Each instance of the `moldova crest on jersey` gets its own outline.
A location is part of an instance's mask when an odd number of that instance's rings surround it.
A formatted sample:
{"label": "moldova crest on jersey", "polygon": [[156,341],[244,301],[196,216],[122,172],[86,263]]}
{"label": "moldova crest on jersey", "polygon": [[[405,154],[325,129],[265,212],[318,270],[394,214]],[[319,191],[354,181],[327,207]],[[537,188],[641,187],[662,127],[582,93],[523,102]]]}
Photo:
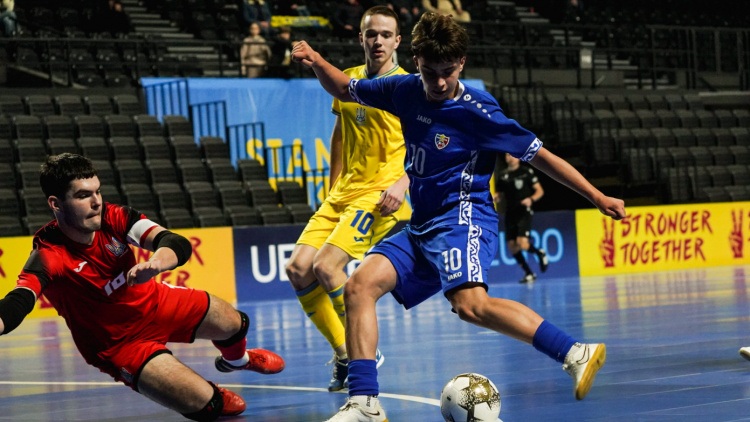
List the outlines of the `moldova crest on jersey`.
{"label": "moldova crest on jersey", "polygon": [[436,147],[440,150],[444,149],[448,144],[451,138],[443,134],[436,134],[435,139],[435,143]]}

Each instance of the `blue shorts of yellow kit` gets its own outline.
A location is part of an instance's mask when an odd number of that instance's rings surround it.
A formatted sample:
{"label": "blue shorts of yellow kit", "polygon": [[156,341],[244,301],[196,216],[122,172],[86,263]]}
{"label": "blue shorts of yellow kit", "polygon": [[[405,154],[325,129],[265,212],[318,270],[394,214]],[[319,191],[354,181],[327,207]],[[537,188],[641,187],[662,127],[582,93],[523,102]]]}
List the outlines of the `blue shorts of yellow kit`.
{"label": "blue shorts of yellow kit", "polygon": [[411,207],[405,202],[398,211],[386,217],[382,217],[376,204],[380,198],[380,192],[372,192],[346,205],[332,204],[326,200],[310,220],[298,240],[296,244],[306,244],[319,250],[326,242],[338,247],[355,259],[362,259],[367,251],[389,233],[393,226],[397,224],[400,219],[409,219]]}
{"label": "blue shorts of yellow kit", "polygon": [[498,249],[498,234],[477,226],[459,225],[434,227],[424,232],[416,233],[408,226],[374,247],[368,254],[382,254],[392,263],[397,274],[397,285],[391,293],[406,309],[410,309],[442,290],[444,294],[458,287],[468,287],[467,283],[478,284],[487,289],[487,280],[489,269]]}

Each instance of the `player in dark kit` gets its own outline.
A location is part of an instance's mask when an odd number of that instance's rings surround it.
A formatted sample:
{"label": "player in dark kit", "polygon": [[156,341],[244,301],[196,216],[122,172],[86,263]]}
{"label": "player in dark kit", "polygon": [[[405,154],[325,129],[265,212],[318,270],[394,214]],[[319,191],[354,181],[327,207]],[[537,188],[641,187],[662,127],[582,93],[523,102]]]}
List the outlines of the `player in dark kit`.
{"label": "player in dark kit", "polygon": [[520,165],[520,160],[506,153],[505,159],[508,166],[506,171],[496,177],[496,203],[505,203],[505,237],[508,249],[525,272],[524,277],[518,282],[527,283],[536,281],[536,276],[531,270],[524,256],[522,251],[528,251],[537,255],[541,271],[546,272],[548,265],[548,260],[545,250],[536,248],[530,241],[530,233],[534,211],[531,207],[545,194],[534,171],[529,167]]}
{"label": "player in dark kit", "polygon": [[[165,229],[131,208],[103,202],[97,173],[90,160],[78,155],[66,153],[48,158],[41,168],[40,183],[56,219],[41,228],[34,236],[33,249],[18,279],[16,288],[0,301],[0,334],[7,334],[17,327],[33,308],[42,293],[65,320],[80,353],[88,363],[154,401],[193,420],[212,421],[221,416],[238,415],[247,408],[241,396],[207,381],[176,359],[166,347],[167,342],[191,343],[197,338],[211,340],[221,353],[214,363],[218,371],[249,370],[266,374],[277,373],[284,369],[284,361],[276,353],[261,349],[246,350],[246,336],[249,326],[249,317],[226,302],[204,291],[175,287],[153,281],[153,276],[185,264],[192,254],[192,246],[187,239]],[[139,263],[128,244],[154,252],[148,261]]]}

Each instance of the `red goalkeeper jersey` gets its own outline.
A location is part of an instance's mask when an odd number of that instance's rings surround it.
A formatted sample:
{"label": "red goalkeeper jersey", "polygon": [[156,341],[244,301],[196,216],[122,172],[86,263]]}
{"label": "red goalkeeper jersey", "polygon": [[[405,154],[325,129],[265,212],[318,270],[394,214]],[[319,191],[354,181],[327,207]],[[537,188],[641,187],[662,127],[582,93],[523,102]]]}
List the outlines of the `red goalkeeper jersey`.
{"label": "red goalkeeper jersey", "polygon": [[17,287],[30,288],[39,298],[42,293],[65,320],[80,352],[89,363],[101,352],[110,349],[135,334],[152,319],[157,302],[156,285],[152,282],[129,287],[126,282],[127,271],[136,264],[135,256],[128,244],[132,244],[139,247],[149,231],[158,226],[144,216],[128,207],[105,203],[102,212],[102,224],[91,245],[85,245],[74,242],[63,234],[55,220],[42,227],[34,236],[33,249],[17,281]]}

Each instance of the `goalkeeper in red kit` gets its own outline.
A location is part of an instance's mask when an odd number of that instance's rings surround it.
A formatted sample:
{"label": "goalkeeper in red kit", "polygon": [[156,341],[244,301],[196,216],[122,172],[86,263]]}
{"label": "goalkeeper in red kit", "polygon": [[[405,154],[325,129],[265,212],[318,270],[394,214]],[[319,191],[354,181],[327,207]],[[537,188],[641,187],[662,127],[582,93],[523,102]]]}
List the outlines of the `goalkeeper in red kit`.
{"label": "goalkeeper in red kit", "polygon": [[[166,346],[167,342],[191,343],[197,338],[211,340],[221,353],[214,364],[219,371],[248,370],[266,374],[277,373],[284,369],[284,360],[274,353],[263,349],[246,349],[246,336],[250,322],[248,316],[223,300],[204,291],[170,286],[151,280],[156,275],[185,264],[192,254],[192,246],[187,239],[162,227],[131,208],[103,202],[96,170],[89,159],[76,154],[66,153],[49,157],[41,167],[40,185],[56,218],[36,232],[33,241],[33,249],[18,279],[16,287],[0,301],[0,334],[7,334],[17,327],[33,308],[36,300],[43,294],[65,320],[77,347],[86,362],[152,400],[193,420],[212,421],[221,416],[237,415],[245,411],[246,405],[241,396],[207,381],[174,357]],[[148,261],[138,263],[128,244],[154,252]]]}

